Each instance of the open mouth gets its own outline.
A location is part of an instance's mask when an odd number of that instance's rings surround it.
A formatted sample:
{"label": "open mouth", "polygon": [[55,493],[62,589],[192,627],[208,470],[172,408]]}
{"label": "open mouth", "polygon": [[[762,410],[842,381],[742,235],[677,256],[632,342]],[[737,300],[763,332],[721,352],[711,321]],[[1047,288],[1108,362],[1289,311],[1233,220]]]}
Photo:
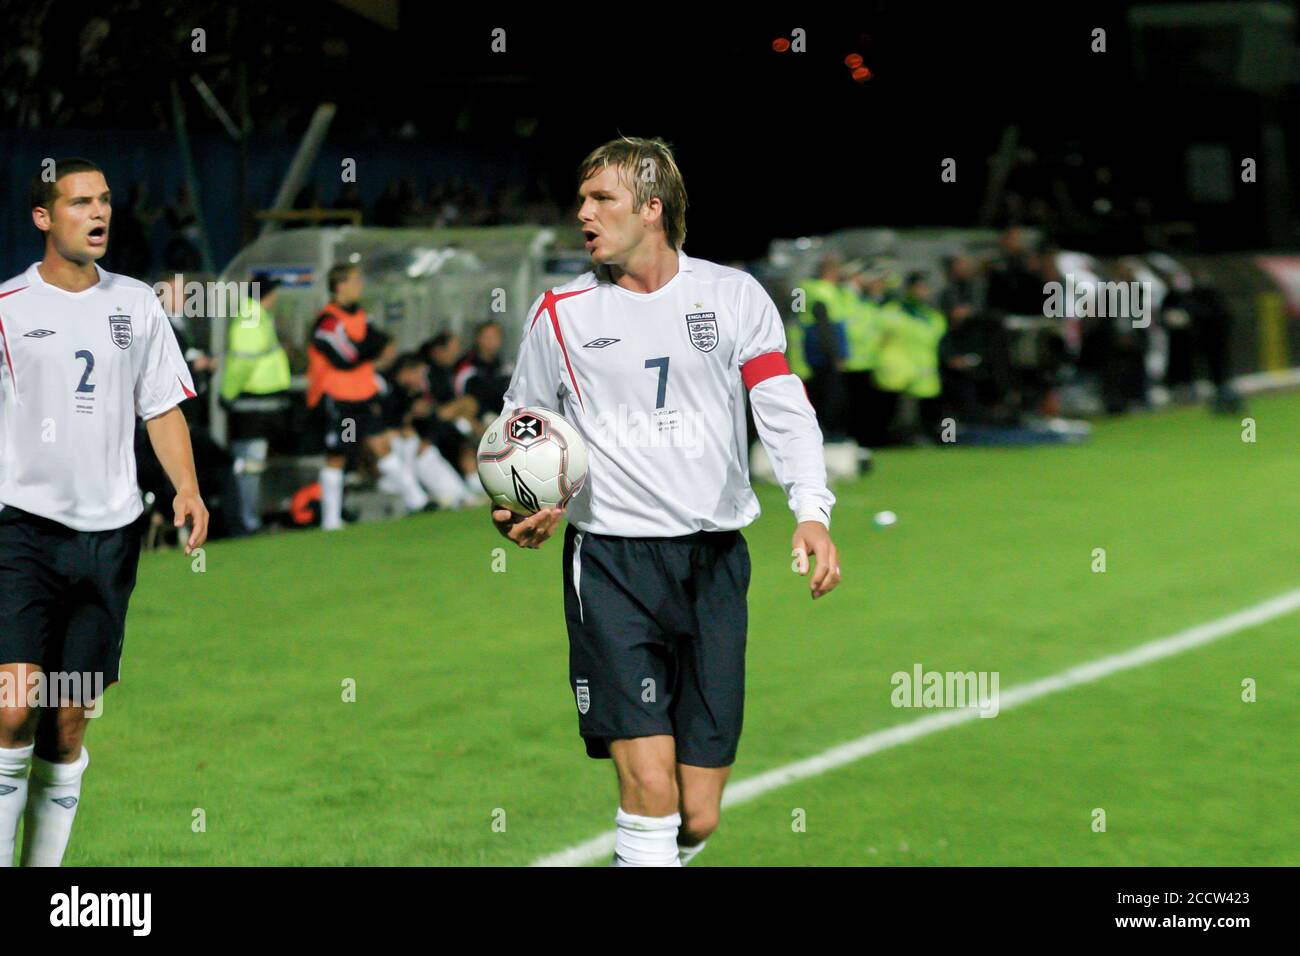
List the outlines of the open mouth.
{"label": "open mouth", "polygon": [[102,226],[98,226],[91,229],[87,236],[91,245],[103,245],[106,241],[108,232],[107,227]]}
{"label": "open mouth", "polygon": [[598,235],[593,230],[583,230],[583,234],[586,241],[585,245],[588,249],[592,247]]}

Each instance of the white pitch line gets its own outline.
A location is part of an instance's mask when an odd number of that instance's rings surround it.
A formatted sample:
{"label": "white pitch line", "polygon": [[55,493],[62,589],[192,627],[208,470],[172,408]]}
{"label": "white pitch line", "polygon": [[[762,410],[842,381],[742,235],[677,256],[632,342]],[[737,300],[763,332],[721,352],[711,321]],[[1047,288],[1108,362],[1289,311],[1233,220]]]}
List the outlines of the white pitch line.
{"label": "white pitch line", "polygon": [[[1271,599],[1226,616],[1138,646],[1133,649],[1084,663],[1047,677],[1009,689],[999,695],[999,712],[1037,699],[1172,656],[1285,615],[1300,608],[1300,587]],[[894,727],[876,731],[803,760],[783,766],[727,786],[722,802],[723,808],[747,802],[777,788],[830,771],[882,751],[979,718],[978,708],[942,711]],[[616,835],[611,831],[533,862],[532,866],[580,866],[611,855]]]}

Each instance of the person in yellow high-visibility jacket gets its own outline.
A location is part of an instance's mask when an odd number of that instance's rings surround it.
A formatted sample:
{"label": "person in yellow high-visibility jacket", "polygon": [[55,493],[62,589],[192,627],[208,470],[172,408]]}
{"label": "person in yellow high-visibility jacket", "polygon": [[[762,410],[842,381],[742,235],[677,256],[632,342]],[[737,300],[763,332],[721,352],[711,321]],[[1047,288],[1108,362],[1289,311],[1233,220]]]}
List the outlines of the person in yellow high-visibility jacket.
{"label": "person in yellow high-visibility jacket", "polygon": [[260,478],[265,469],[271,442],[280,440],[287,426],[291,377],[288,357],[277,336],[272,310],[277,296],[277,285],[272,279],[259,281],[259,296],[242,301],[238,314],[232,318],[228,326],[227,349],[222,371],[221,400],[229,412],[229,438],[240,494],[243,524],[250,534],[261,526],[259,502]]}
{"label": "person in yellow high-visibility jacket", "polygon": [[874,369],[878,357],[883,329],[881,304],[870,296],[868,287],[873,274],[864,269],[857,263],[851,263],[846,269],[847,275],[842,295],[848,352],[844,367],[846,373],[867,373]]}
{"label": "person in yellow high-visibility jacket", "polygon": [[920,399],[932,398],[940,394],[939,344],[947,329],[947,322],[942,312],[927,303],[930,291],[926,274],[917,272],[908,276],[902,297],[885,308],[882,313],[883,330],[881,346],[875,376],[878,387],[887,391],[902,392]]}
{"label": "person in yellow high-visibility jacket", "polygon": [[812,370],[806,361],[803,324],[795,318],[784,322],[787,343],[786,352],[787,364],[791,372],[806,383],[811,378]]}
{"label": "person in yellow high-visibility jacket", "polygon": [[809,395],[827,440],[834,440],[841,434],[844,402],[842,375],[844,361],[847,355],[847,342],[844,322],[848,301],[842,282],[843,272],[839,254],[831,252],[820,261],[817,278],[802,279],[796,286],[802,293],[802,309],[796,311],[805,368],[811,377],[806,379]]}

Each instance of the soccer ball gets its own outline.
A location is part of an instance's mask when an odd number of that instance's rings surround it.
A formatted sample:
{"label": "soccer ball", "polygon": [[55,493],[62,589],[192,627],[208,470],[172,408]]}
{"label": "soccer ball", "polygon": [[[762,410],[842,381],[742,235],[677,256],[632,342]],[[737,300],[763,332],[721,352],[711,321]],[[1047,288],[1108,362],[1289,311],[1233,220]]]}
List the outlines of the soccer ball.
{"label": "soccer ball", "polygon": [[485,432],[478,449],[478,473],[484,487],[494,503],[519,514],[528,515],[547,508],[564,507],[581,489],[586,478],[588,459],[585,444],[575,428],[557,413],[545,409],[524,407],[503,414]]}

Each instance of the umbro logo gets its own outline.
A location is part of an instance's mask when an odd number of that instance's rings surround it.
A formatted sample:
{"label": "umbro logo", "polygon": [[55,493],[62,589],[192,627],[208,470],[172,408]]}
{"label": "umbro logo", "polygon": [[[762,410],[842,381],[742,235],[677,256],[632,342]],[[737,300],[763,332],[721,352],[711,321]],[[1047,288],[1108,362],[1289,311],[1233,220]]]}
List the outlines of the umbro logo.
{"label": "umbro logo", "polygon": [[43,338],[55,334],[54,330],[42,329],[37,329],[26,333],[23,337]]}
{"label": "umbro logo", "polygon": [[70,810],[76,806],[79,798],[72,796],[57,798],[52,798],[52,801],[65,809]]}
{"label": "umbro logo", "polygon": [[619,338],[609,338],[601,337],[593,340],[581,347],[598,349],[603,348],[621,341]]}

